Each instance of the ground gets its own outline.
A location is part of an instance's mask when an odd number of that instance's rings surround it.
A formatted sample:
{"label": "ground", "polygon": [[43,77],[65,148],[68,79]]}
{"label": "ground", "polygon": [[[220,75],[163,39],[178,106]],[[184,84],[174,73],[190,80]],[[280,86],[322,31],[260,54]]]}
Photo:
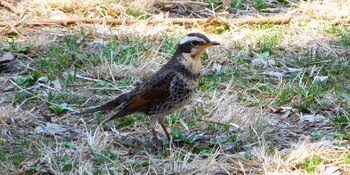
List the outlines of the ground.
{"label": "ground", "polygon": [[[18,16],[1,1],[0,50],[0,174],[350,174],[349,128],[350,124],[350,80],[349,57],[350,53],[349,4],[346,0],[298,1],[233,0],[229,6],[224,9],[222,2],[213,0],[191,1],[148,1],[136,0],[131,2],[86,0],[62,1],[16,0],[10,2],[18,11]],[[100,122],[114,111],[76,116],[71,114],[76,111],[103,103],[131,89],[157,71],[172,55],[180,38],[191,31],[205,33],[210,39],[222,43],[217,47],[210,48],[204,56],[199,88],[192,101],[183,109],[166,117],[173,143],[168,143],[159,125],[157,130],[165,145],[163,150],[159,150],[152,142],[148,117],[136,114],[106,123]],[[215,14],[220,22],[213,24],[175,25],[168,23],[151,24],[141,23],[129,25],[89,24],[30,26],[17,23],[49,19],[61,19],[83,17],[94,18],[142,19],[183,17],[188,18],[207,18]],[[291,21],[287,24],[233,24],[225,21],[232,18],[247,18],[279,15],[291,15]]]}

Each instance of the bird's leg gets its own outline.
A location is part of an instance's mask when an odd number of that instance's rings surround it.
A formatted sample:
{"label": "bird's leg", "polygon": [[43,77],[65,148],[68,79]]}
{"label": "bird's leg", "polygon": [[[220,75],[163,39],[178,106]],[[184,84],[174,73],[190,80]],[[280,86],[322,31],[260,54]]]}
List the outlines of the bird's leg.
{"label": "bird's leg", "polygon": [[158,119],[159,122],[166,135],[169,142],[171,141],[171,139],[166,127],[164,123],[164,116],[159,116]]}
{"label": "bird's leg", "polygon": [[156,143],[158,145],[160,143],[156,132],[154,128],[151,128],[151,132],[153,137],[153,139]]}
{"label": "bird's leg", "polygon": [[150,125],[151,131],[153,138],[153,139],[155,142],[158,148],[159,146],[159,148],[163,146],[160,145],[162,145],[158,138],[157,133],[155,129],[155,128],[157,121],[157,117],[151,116],[150,119]]}

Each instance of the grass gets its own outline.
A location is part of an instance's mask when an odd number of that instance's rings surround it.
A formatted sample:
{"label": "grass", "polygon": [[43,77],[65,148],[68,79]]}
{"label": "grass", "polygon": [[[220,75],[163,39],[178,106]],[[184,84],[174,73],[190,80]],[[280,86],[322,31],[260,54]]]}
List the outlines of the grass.
{"label": "grass", "polygon": [[[194,28],[177,27],[169,24],[120,26],[82,25],[47,30],[33,29],[28,37],[23,29],[16,37],[2,36],[0,53],[9,52],[17,56],[16,65],[20,71],[6,74],[0,78],[1,89],[13,86],[0,95],[0,130],[0,174],[47,174],[160,174],[167,172],[174,174],[213,174],[217,173],[244,174],[322,174],[330,167],[338,167],[341,172],[349,172],[350,162],[348,147],[350,122],[349,83],[350,72],[347,51],[349,47],[349,29],[344,26],[336,26],[330,21],[324,20],[323,10],[311,14],[307,5],[317,6],[318,2],[301,2],[299,8],[305,15],[296,15],[289,25],[256,24],[231,27],[217,26],[211,30],[199,25]],[[162,151],[156,149],[149,133],[149,118],[143,115],[135,114],[103,124],[100,123],[111,113],[103,112],[81,116],[72,116],[70,112],[102,103],[130,90],[146,79],[163,65],[175,51],[177,43],[181,36],[191,30],[203,32],[211,39],[221,42],[221,46],[209,49],[203,60],[203,67],[210,70],[200,78],[198,91],[190,104],[177,112],[165,117],[165,121],[173,138],[173,143]],[[149,2],[133,2],[129,7],[109,1],[103,2],[89,0],[67,2],[60,4],[55,1],[41,2],[32,1],[21,8],[37,3],[25,18],[39,18],[52,13],[45,6],[60,10],[68,16],[121,17],[149,19],[152,8],[144,9],[140,4]],[[232,1],[231,7],[244,10],[247,4],[257,9],[265,9],[267,1]],[[300,115],[316,114],[325,118],[321,121],[315,122],[300,119]],[[222,10],[220,1],[208,1],[211,7]],[[161,128],[157,127],[160,138],[166,138]],[[44,36],[48,42],[39,43]],[[272,72],[283,74],[276,77]],[[327,77],[323,82],[319,77]],[[113,34],[105,31],[118,31]],[[317,23],[317,27],[309,26]]]}
{"label": "grass", "polygon": [[302,167],[306,169],[306,171],[310,173],[314,173],[319,172],[319,167],[323,162],[323,160],[318,156],[316,155],[314,156],[310,159],[306,159],[302,166]]}
{"label": "grass", "polygon": [[256,8],[259,9],[266,9],[268,7],[268,3],[264,0],[254,0],[256,4]]}

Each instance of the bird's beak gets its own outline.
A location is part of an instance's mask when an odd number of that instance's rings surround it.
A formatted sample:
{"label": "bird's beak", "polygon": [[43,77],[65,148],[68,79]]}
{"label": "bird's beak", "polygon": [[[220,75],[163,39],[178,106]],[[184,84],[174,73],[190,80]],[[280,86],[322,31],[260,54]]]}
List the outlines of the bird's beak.
{"label": "bird's beak", "polygon": [[211,41],[205,45],[210,46],[220,45],[220,43],[213,41]]}

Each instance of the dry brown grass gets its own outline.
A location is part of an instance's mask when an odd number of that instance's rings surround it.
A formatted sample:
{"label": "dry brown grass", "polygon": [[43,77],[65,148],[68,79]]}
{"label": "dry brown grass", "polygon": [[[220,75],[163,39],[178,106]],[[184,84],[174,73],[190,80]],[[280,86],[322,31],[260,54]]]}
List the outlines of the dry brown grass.
{"label": "dry brown grass", "polygon": [[152,10],[153,1],[138,0],[132,1],[109,1],[87,0],[61,0],[63,1],[51,0],[44,1],[36,0],[28,0],[23,2],[22,2],[19,8],[22,11],[27,11],[28,19],[33,19],[32,17],[38,18],[55,19],[61,19],[67,17],[78,17],[101,18],[128,18],[133,17],[127,14],[127,10],[132,9],[141,11]]}
{"label": "dry brown grass", "polygon": [[[19,104],[0,101],[6,105],[0,106],[0,153],[9,152],[14,155],[18,150],[25,151],[28,156],[16,167],[10,160],[0,158],[0,174],[40,173],[67,174],[121,173],[140,174],[290,174],[309,174],[303,166],[306,160],[311,159],[317,154],[323,161],[316,171],[320,174],[350,173],[350,164],[343,158],[350,154],[348,141],[338,138],[324,138],[319,140],[310,137],[310,131],[296,132],[302,129],[300,123],[291,121],[291,117],[284,120],[280,115],[271,113],[271,107],[261,103],[259,98],[263,97],[273,104],[275,97],[262,93],[255,95],[250,92],[262,86],[258,84],[249,89],[232,88],[237,82],[232,80],[219,84],[216,90],[201,91],[185,109],[181,111],[183,123],[178,125],[170,124],[173,128],[185,133],[199,134],[206,132],[207,137],[214,138],[226,135],[224,127],[228,127],[229,133],[237,136],[241,151],[227,149],[225,144],[209,145],[209,138],[204,138],[193,145],[187,146],[179,144],[170,145],[163,154],[154,150],[147,127],[147,121],[135,121],[131,126],[116,128],[112,123],[108,124],[109,130],[97,124],[95,114],[88,118],[74,118],[68,113],[57,116],[47,109],[46,102],[43,98],[47,95],[47,87],[36,87],[38,95],[27,99]],[[83,42],[87,51],[103,52],[97,48],[102,45],[107,45],[112,37],[117,37],[120,45],[131,39],[128,44],[136,48],[141,47],[138,39],[143,38],[142,44],[151,45],[149,52],[138,51],[134,64],[115,64],[105,57],[98,57],[101,63],[97,66],[89,65],[79,72],[79,76],[92,78],[85,82],[69,88],[67,91],[87,97],[100,97],[95,94],[94,80],[107,80],[114,83],[121,78],[136,77],[137,81],[142,81],[156,71],[171,54],[159,51],[168,38],[178,38],[191,31],[204,32],[202,28],[188,28],[166,24],[159,24],[152,26],[137,24],[129,26],[116,26],[80,24],[66,28],[60,27],[48,29],[34,29],[18,28],[18,43],[34,43],[31,55],[21,59],[21,67],[32,69],[34,60],[41,58],[41,53],[59,42],[63,42],[64,38],[82,31],[89,33],[88,39]],[[277,42],[283,49],[274,49],[276,54],[272,59],[283,62],[292,58],[295,54],[299,58],[309,51],[313,51],[317,48],[319,52],[336,56],[347,64],[346,49],[330,46],[330,41],[337,39],[336,35],[324,32],[333,23],[327,20],[337,20],[350,16],[350,1],[324,1],[299,2],[297,8],[288,12],[294,15],[290,25],[275,26],[262,30],[255,26],[237,26],[221,34],[206,34],[212,39],[220,42],[223,46],[210,49],[208,53],[211,59],[204,61],[204,67],[212,70],[214,63],[238,67],[250,67],[244,64],[236,64],[239,56],[252,54],[262,47],[257,43],[262,37],[280,35]],[[126,8],[126,2],[118,1],[76,0],[72,1],[62,0],[52,0],[46,1],[28,0],[20,3],[18,7],[21,12],[26,14],[23,20],[29,20],[45,18],[64,18],[68,16],[78,17],[131,18],[127,11],[130,8],[149,13],[155,12],[154,1],[135,0]],[[38,128],[45,127],[49,122],[60,124],[61,132],[53,134],[36,132]],[[9,80],[18,74],[6,74],[0,78],[1,86],[14,85]],[[195,150],[195,146],[207,146],[211,154],[204,156]],[[113,87],[109,94],[114,95],[132,89],[131,85],[120,89]],[[288,130],[289,126],[291,131],[286,133],[296,133],[300,135],[277,135],[281,129]],[[243,102],[237,99],[241,94],[251,97],[251,102]],[[188,130],[186,124],[191,119],[196,125],[195,130]],[[0,99],[13,97],[12,92],[0,93]],[[62,72],[61,83],[66,76],[72,69]],[[346,113],[346,109],[334,102],[335,106]],[[74,146],[66,146],[63,141],[71,141]],[[119,158],[107,157],[106,152],[116,155]],[[290,125],[283,129],[279,124],[285,122]],[[5,37],[1,37],[1,43],[8,45]],[[75,162],[77,166],[72,165],[71,169],[66,169],[71,162]],[[262,70],[252,68],[254,73],[259,74]],[[334,125],[329,129],[338,134]],[[255,74],[248,77],[254,80]],[[234,53],[228,56],[227,51]],[[90,103],[89,98],[85,103]],[[276,79],[277,85],[280,80]]]}
{"label": "dry brown grass", "polygon": [[350,1],[348,0],[325,0],[321,1],[302,1],[300,2],[298,10],[299,10],[306,15],[310,17],[322,20],[336,20],[349,18]]}

